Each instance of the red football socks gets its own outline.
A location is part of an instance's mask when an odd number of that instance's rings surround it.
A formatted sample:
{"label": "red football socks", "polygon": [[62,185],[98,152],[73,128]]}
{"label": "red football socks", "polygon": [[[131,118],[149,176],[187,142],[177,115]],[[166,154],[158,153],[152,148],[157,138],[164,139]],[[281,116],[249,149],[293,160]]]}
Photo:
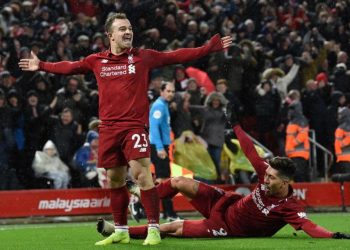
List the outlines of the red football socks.
{"label": "red football socks", "polygon": [[122,226],[127,225],[127,218],[129,199],[129,195],[126,186],[123,186],[123,187],[111,189],[110,193],[112,212],[114,220],[115,226]]}
{"label": "red football socks", "polygon": [[141,190],[141,201],[145,209],[148,221],[148,224],[159,224],[159,197],[157,191],[158,190],[154,187],[148,190]]}

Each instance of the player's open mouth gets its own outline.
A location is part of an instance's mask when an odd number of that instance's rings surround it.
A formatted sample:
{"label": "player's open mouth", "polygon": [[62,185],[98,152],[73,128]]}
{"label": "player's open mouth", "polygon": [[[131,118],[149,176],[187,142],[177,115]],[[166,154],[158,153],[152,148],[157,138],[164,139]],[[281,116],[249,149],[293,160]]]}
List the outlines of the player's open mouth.
{"label": "player's open mouth", "polygon": [[131,39],[133,38],[129,37],[123,37],[123,41],[130,42],[131,42]]}

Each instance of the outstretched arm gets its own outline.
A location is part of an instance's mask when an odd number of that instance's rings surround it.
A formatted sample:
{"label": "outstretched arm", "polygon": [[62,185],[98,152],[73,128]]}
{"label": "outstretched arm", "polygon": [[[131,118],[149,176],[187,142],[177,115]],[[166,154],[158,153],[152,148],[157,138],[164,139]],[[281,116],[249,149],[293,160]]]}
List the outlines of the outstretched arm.
{"label": "outstretched arm", "polygon": [[267,164],[258,154],[255,148],[253,143],[241,127],[241,126],[237,124],[233,126],[232,125],[233,130],[235,133],[240,144],[242,150],[254,168],[258,175],[260,181],[263,177],[264,177],[267,166]]}
{"label": "outstretched arm", "polygon": [[314,238],[324,238],[343,239],[350,239],[350,234],[343,233],[339,232],[334,232],[336,233],[331,232],[324,228],[310,221],[308,221],[302,226],[302,230],[310,236]]}
{"label": "outstretched arm", "polygon": [[333,233],[318,225],[310,221],[305,222],[301,228],[301,229],[310,236],[314,238],[332,238],[333,234]]}
{"label": "outstretched arm", "polygon": [[81,74],[86,73],[91,70],[91,68],[89,64],[88,64],[86,60],[72,62],[68,61],[64,61],[55,63],[43,62],[39,60],[35,53],[31,51],[31,58],[21,59],[19,63],[19,66],[22,70],[27,71],[35,71],[40,70],[52,73],[59,74]]}
{"label": "outstretched arm", "polygon": [[300,203],[295,200],[293,201],[295,202],[289,203],[289,206],[285,207],[282,213],[283,213],[284,221],[290,225],[297,230],[303,230],[305,233],[314,238],[323,238],[346,239],[350,239],[350,235],[338,232],[334,233],[314,223],[308,219],[303,207],[302,207]]}
{"label": "outstretched arm", "polygon": [[210,53],[220,51],[224,49],[229,47],[232,43],[232,37],[228,36],[222,38],[218,35],[213,36],[208,43],[200,47],[196,48],[186,48],[178,49],[174,51],[166,52],[160,52],[152,50],[147,50],[148,53],[145,55],[144,59],[148,64],[152,68],[173,64],[182,63],[190,61],[196,60]]}

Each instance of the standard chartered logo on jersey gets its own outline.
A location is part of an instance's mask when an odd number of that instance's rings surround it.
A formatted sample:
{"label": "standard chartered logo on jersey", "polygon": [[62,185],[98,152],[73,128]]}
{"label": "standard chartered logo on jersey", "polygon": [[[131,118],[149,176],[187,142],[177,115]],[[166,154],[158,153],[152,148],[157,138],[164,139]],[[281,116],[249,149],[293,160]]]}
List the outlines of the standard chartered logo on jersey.
{"label": "standard chartered logo on jersey", "polygon": [[[104,78],[105,77],[118,76],[130,74],[136,74],[136,67],[134,63],[133,56],[132,54],[128,56],[128,64],[120,65],[106,66],[102,66],[101,68],[100,77]],[[104,59],[100,62],[105,64],[108,63],[108,60]]]}
{"label": "standard chartered logo on jersey", "polygon": [[[257,188],[253,191],[252,196],[252,198],[258,209],[266,216],[270,213],[270,210],[274,209],[274,208],[279,206],[280,205],[271,204],[270,206],[266,206],[263,202],[261,197],[260,190],[261,189]],[[263,184],[262,183],[260,187],[263,192],[265,189],[265,185]]]}
{"label": "standard chartered logo on jersey", "polygon": [[129,64],[128,66],[126,65],[107,66],[105,66],[101,67],[100,77],[105,77],[118,76],[130,74],[136,74],[136,68],[134,64]]}

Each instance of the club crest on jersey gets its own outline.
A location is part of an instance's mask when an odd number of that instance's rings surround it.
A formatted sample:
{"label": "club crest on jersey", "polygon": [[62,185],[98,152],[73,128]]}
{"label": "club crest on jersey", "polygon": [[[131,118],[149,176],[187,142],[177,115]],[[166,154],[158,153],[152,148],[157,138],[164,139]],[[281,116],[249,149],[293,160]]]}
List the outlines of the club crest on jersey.
{"label": "club crest on jersey", "polygon": [[134,63],[133,54],[129,54],[131,55],[128,55],[128,64],[133,64]]}
{"label": "club crest on jersey", "polygon": [[136,70],[135,65],[131,64],[129,65],[128,66],[128,73],[131,74],[135,74],[136,72]]}

